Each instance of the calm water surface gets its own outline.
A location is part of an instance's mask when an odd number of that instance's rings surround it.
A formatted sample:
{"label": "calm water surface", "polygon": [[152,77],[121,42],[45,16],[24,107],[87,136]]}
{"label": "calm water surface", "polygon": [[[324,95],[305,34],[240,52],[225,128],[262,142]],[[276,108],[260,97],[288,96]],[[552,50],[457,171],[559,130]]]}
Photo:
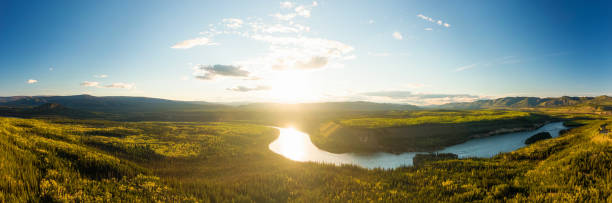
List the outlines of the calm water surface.
{"label": "calm water surface", "polygon": [[[409,152],[401,154],[379,153],[359,154],[353,153],[335,154],[317,148],[311,141],[308,134],[298,131],[292,128],[278,128],[280,131],[279,137],[268,146],[270,150],[287,158],[292,160],[304,162],[315,162],[332,163],[337,165],[346,164],[352,164],[367,168],[396,168],[402,166],[408,166],[412,165],[412,160],[415,155],[423,152]],[[509,152],[525,146],[524,141],[529,137],[540,132],[550,132],[553,137],[558,137],[559,131],[567,128],[560,122],[551,123],[532,131],[504,134],[470,140],[464,143],[448,147],[437,152],[444,153],[452,153],[457,154],[460,158],[471,157],[481,157],[488,158],[502,152]]]}

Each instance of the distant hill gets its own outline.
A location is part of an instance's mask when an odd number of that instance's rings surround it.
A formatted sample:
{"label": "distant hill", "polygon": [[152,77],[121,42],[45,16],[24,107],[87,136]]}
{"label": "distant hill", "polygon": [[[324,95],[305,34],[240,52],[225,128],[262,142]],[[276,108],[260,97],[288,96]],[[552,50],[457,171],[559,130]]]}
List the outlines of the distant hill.
{"label": "distant hill", "polygon": [[0,106],[15,107],[34,107],[49,103],[58,104],[63,107],[80,110],[99,112],[148,112],[171,111],[197,110],[216,109],[225,107],[224,105],[202,102],[189,102],[168,100],[164,99],[141,97],[123,97],[119,96],[99,97],[88,95],[76,95],[72,96],[37,96],[15,97],[4,97],[0,98]]}
{"label": "distant hill", "polygon": [[420,107],[414,105],[400,104],[378,103],[359,101],[354,102],[334,102],[312,103],[283,104],[277,103],[256,103],[239,106],[235,109],[246,110],[279,111],[348,111],[376,111],[399,110],[413,110],[420,109]]}
{"label": "distant hill", "polygon": [[[0,97],[0,112],[22,112],[26,110],[33,114],[46,114],[52,112],[71,115],[85,115],[84,111],[98,115],[115,115],[119,118],[124,118],[128,115],[132,118],[140,119],[156,117],[173,120],[178,116],[177,112],[189,113],[193,117],[202,117],[202,111],[214,112],[225,111],[250,111],[255,112],[308,111],[316,112],[353,111],[378,111],[401,110],[415,110],[427,108],[444,109],[487,109],[569,107],[583,111],[612,113],[612,97],[607,96],[589,97],[565,97],[551,98],[525,97],[510,97],[461,103],[451,103],[442,105],[422,107],[405,104],[378,103],[361,101],[349,102],[332,102],[288,104],[274,103],[254,103],[235,106],[199,101],[179,101],[155,98],[118,96],[100,97],[88,95],[76,95],[72,96],[32,96]],[[209,113],[211,118],[219,116]]]}
{"label": "distant hill", "polygon": [[75,118],[91,118],[96,117],[95,113],[79,110],[71,109],[64,106],[60,104],[54,103],[47,103],[31,108],[24,109],[21,113],[26,115],[39,116],[63,116]]}
{"label": "distant hill", "polygon": [[590,106],[596,108],[608,108],[608,106],[612,106],[612,97],[607,96],[589,97],[576,97],[562,96],[564,97],[552,98],[526,97],[507,97],[490,100],[480,100],[472,102],[452,103],[442,105],[432,106],[432,108],[451,109],[480,109],[503,108],[538,108],[557,107],[580,106]]}
{"label": "distant hill", "polygon": [[19,117],[31,118],[32,117],[46,117],[50,116],[55,117],[55,116],[85,119],[94,118],[100,118],[109,115],[102,113],[98,113],[79,110],[68,108],[60,104],[52,103],[46,103],[38,106],[30,107],[24,107],[22,106],[18,107],[0,106],[0,115],[4,116]]}

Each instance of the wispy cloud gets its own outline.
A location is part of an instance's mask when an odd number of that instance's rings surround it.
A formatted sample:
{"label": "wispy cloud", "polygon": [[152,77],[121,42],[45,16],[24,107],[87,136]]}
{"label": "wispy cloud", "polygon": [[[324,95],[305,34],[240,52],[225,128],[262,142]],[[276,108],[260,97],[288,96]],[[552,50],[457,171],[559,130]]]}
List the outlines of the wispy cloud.
{"label": "wispy cloud", "polygon": [[470,69],[472,69],[478,67],[488,67],[496,65],[498,66],[500,65],[515,64],[520,63],[523,61],[522,60],[515,56],[503,56],[505,57],[501,57],[486,61],[482,61],[480,62],[462,66],[454,70],[456,72],[464,71]]}
{"label": "wispy cloud", "polygon": [[99,86],[99,82],[95,82],[85,81],[80,84],[81,86],[90,87],[97,87]]}
{"label": "wispy cloud", "polygon": [[240,62],[249,66],[262,67],[260,66],[269,67],[275,70],[298,69],[316,69],[326,67],[333,60],[344,60],[347,55],[355,49],[353,47],[337,41],[319,38],[299,37],[281,37],[266,35],[253,35],[252,39],[269,43],[270,45],[270,52],[265,56]]}
{"label": "wispy cloud", "polygon": [[433,31],[433,28],[424,28],[425,31]]}
{"label": "wispy cloud", "polygon": [[226,90],[241,92],[259,91],[269,90],[272,88],[268,86],[259,86],[251,87],[241,86],[237,86],[233,88],[229,88]]}
{"label": "wispy cloud", "polygon": [[288,9],[292,8],[296,5],[292,2],[287,1],[283,2],[280,2],[280,4],[281,8]]}
{"label": "wispy cloud", "polygon": [[370,21],[369,19],[367,23],[369,24],[373,24],[376,22],[372,19],[370,19]]}
{"label": "wispy cloud", "polygon": [[38,80],[34,79],[30,79],[26,81],[29,85],[30,84],[38,83]]}
{"label": "wispy cloud", "polygon": [[177,43],[170,48],[177,49],[187,49],[191,48],[195,46],[208,45],[214,45],[217,43],[212,43],[208,38],[204,37],[198,37],[200,38],[196,38],[187,40]]}
{"label": "wispy cloud", "polygon": [[392,37],[398,40],[402,40],[403,38],[402,34],[401,33],[396,31],[397,32],[393,32],[392,35]]}
{"label": "wispy cloud", "polygon": [[[209,24],[208,29],[199,33],[206,38],[202,42],[187,40],[178,44],[174,48],[189,48],[201,44],[208,44],[220,35],[232,35],[268,44],[268,50],[252,57],[231,62],[232,66],[238,67],[245,72],[241,75],[225,75],[215,72],[213,67],[201,65],[196,66],[194,74],[198,79],[211,80],[217,76],[240,77],[244,80],[259,79],[265,80],[267,74],[275,71],[288,70],[305,70],[322,69],[328,67],[342,67],[344,61],[356,58],[352,53],[354,47],[335,40],[318,37],[309,37],[308,34],[312,29],[306,24],[297,23],[291,19],[298,17],[309,18],[312,14],[312,10],[319,5],[317,1],[309,4],[300,4],[282,1],[280,5],[280,12],[270,15],[279,20],[272,23],[266,23],[262,18],[254,17],[245,18],[240,21],[226,19],[217,23]],[[255,76],[247,75],[248,70],[261,70],[262,75]]]}
{"label": "wispy cloud", "polygon": [[236,29],[242,27],[243,21],[243,20],[235,18],[227,18],[222,20],[222,22],[226,24],[224,25],[229,28]]}
{"label": "wispy cloud", "polygon": [[382,102],[401,103],[405,103],[417,105],[437,105],[456,102],[470,102],[475,101],[483,97],[473,95],[465,94],[439,94],[419,93],[415,93],[408,91],[377,91],[375,92],[365,92],[358,95],[366,96],[365,99],[373,101]]}
{"label": "wispy cloud", "polygon": [[92,77],[99,78],[106,78],[109,76],[105,74],[100,74],[102,75],[95,75]]}
{"label": "wispy cloud", "polygon": [[208,80],[212,80],[218,76],[235,77],[249,77],[250,72],[243,70],[240,66],[226,65],[221,65],[219,64],[211,66],[212,65],[202,65],[198,64],[195,68],[194,76],[195,75],[197,79]]}
{"label": "wispy cloud", "polygon": [[282,20],[287,21],[292,19],[298,15],[296,13],[292,13],[284,14],[276,13],[272,15],[274,17],[280,20]]}
{"label": "wispy cloud", "polygon": [[457,72],[466,70],[471,69],[476,67],[479,63],[473,63],[475,64],[471,64],[459,67],[460,68],[455,69],[455,72]]}
{"label": "wispy cloud", "polygon": [[291,2],[281,2],[281,8],[288,9],[294,8],[293,9],[294,12],[282,14],[280,13],[273,14],[272,16],[278,19],[279,20],[289,21],[298,16],[302,16],[303,17],[308,18],[311,16],[311,12],[312,8],[318,6],[318,2],[314,1],[309,5],[300,5],[298,6]]}
{"label": "wispy cloud", "polygon": [[106,88],[128,89],[132,89],[134,86],[134,84],[122,83],[121,82],[109,84],[107,85],[102,85],[98,82],[89,81],[85,81],[81,83],[80,82],[80,86],[87,87]]}
{"label": "wispy cloud", "polygon": [[422,14],[418,14],[417,17],[430,22],[433,23],[438,24],[436,25],[442,26],[448,28],[452,25],[448,24],[450,23],[444,22],[441,20],[437,20],[430,17],[426,16]]}
{"label": "wispy cloud", "polygon": [[134,86],[134,84],[120,83],[113,83],[109,85],[106,85],[103,87],[107,88],[111,88],[128,89],[132,89]]}
{"label": "wispy cloud", "polygon": [[310,27],[301,25],[299,24],[294,24],[290,26],[283,25],[279,24],[274,25],[267,26],[265,25],[258,27],[259,31],[267,33],[297,33],[305,31],[310,31]]}

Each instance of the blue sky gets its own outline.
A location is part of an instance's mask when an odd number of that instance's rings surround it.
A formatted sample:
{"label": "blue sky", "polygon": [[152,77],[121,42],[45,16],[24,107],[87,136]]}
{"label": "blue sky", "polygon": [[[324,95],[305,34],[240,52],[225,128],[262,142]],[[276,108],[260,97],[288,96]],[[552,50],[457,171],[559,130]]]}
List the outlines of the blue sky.
{"label": "blue sky", "polygon": [[147,96],[183,100],[199,100],[217,102],[248,101],[297,102],[356,100],[418,104],[422,105],[507,96],[592,96],[612,93],[612,5],[604,1],[328,1],[142,1],[4,1],[0,2],[0,42],[2,49],[0,56],[0,95],[71,95],[75,94]]}

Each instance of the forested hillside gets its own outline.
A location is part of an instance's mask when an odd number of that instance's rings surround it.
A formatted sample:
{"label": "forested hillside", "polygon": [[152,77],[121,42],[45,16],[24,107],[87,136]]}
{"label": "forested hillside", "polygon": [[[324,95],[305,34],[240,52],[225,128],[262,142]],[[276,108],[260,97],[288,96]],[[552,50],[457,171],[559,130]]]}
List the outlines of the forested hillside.
{"label": "forested hillside", "polygon": [[589,97],[573,97],[563,96],[565,97],[551,98],[527,97],[507,97],[490,100],[480,100],[472,102],[456,103],[452,103],[436,106],[432,106],[432,108],[452,109],[476,109],[499,108],[538,108],[561,107],[566,107],[575,106],[579,107],[584,106],[594,107],[595,109],[599,108],[602,110],[612,111],[612,97],[607,96]]}
{"label": "forested hillside", "polygon": [[588,124],[571,130],[558,138],[540,141],[514,152],[499,155],[491,159],[465,159],[428,162],[418,167],[408,167],[391,170],[368,170],[351,166],[338,167],[330,165],[293,162],[269,151],[266,146],[276,137],[277,129],[245,123],[118,122],[102,121],[48,120],[0,118],[0,169],[0,199],[7,202],[86,201],[242,201],[273,202],[300,201],[310,202],[333,201],[412,201],[425,202],[517,200],[522,201],[611,201],[612,173],[609,168],[612,163],[612,136],[599,134],[598,127],[611,121],[594,117],[573,122]]}

